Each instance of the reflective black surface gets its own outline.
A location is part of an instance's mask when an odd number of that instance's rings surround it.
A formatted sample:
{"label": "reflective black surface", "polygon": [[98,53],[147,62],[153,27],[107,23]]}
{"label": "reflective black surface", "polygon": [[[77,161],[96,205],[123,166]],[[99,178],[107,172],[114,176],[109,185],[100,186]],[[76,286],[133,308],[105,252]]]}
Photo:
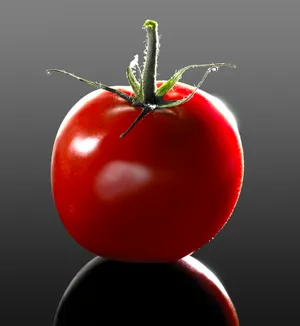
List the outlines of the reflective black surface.
{"label": "reflective black surface", "polygon": [[68,287],[59,305],[54,322],[54,326],[71,326],[130,325],[172,325],[177,322],[183,325],[220,326],[229,325],[218,303],[212,294],[207,292],[196,274],[188,273],[188,268],[181,263],[165,264],[138,264],[118,262],[95,258],[81,270]]}

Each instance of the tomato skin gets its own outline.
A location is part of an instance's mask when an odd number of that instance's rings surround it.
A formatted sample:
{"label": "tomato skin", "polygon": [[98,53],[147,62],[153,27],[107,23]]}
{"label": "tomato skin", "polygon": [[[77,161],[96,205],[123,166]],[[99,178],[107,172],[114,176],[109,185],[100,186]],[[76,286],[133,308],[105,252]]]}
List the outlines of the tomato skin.
{"label": "tomato skin", "polygon": [[100,325],[105,324],[114,325],[124,324],[137,325],[193,325],[197,321],[199,325],[226,326],[239,326],[238,317],[231,299],[219,279],[205,266],[194,258],[189,256],[170,264],[143,264],[127,263],[108,260],[97,257],[84,266],[73,279],[61,299],[56,312],[53,326]]}
{"label": "tomato skin", "polygon": [[[57,133],[52,154],[51,175],[52,190],[57,210],[65,227],[73,238],[82,246],[91,252],[103,257],[124,261],[167,262],[176,260],[193,252],[208,242],[218,233],[228,220],[234,209],[240,193],[243,177],[243,151],[240,137],[234,118],[226,113],[226,107],[216,99],[203,91],[199,91],[187,102],[181,106],[168,109],[160,109],[150,113],[142,120],[123,138],[118,138],[131,124],[141,111],[112,93],[97,89],[79,101],[67,115]],[[166,101],[184,98],[191,92],[192,87],[178,82],[165,97]],[[115,87],[129,95],[133,95],[129,87]],[[163,83],[158,81],[157,87]]]}

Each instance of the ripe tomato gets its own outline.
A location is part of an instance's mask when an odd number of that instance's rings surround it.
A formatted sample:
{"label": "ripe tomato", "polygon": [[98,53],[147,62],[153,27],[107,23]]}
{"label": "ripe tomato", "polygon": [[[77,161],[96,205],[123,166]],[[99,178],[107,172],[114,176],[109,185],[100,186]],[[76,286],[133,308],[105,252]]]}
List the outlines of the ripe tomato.
{"label": "ripe tomato", "polygon": [[107,324],[112,325],[126,324],[135,325],[192,325],[196,323],[207,326],[239,326],[238,318],[233,304],[224,287],[216,276],[206,267],[194,258],[189,256],[170,264],[139,264],[119,262],[104,259],[97,257],[84,266],[71,282],[60,301],[54,320],[54,326],[73,326],[82,325],[86,326]]}
{"label": "ripe tomato", "polygon": [[[223,103],[212,95],[200,90],[186,103],[170,108],[159,109],[151,112],[142,120],[123,139],[119,137],[139,114],[141,110],[116,95],[104,90],[96,90],[81,99],[69,112],[60,127],[54,144],[51,169],[52,188],[56,207],[63,223],[70,234],[81,246],[98,255],[113,259],[128,261],[167,262],[181,258],[195,251],[209,241],[220,231],[231,215],[237,202],[242,185],[243,173],[243,154],[241,142],[235,119]],[[188,96],[192,90],[191,86],[181,83],[177,83],[165,96],[165,100],[177,100]],[[131,97],[133,93],[130,87],[114,87]],[[163,83],[157,81],[157,88]]]}

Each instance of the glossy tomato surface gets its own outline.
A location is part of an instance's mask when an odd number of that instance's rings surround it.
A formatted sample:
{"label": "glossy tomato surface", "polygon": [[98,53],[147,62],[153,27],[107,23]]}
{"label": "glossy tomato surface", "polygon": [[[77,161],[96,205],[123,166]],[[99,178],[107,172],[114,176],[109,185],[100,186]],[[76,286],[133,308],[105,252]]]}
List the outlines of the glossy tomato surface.
{"label": "glossy tomato surface", "polygon": [[[205,244],[215,236],[225,224],[234,210],[241,189],[243,177],[243,154],[241,142],[235,119],[223,102],[203,91],[199,91],[187,102],[181,106],[153,111],[145,117],[123,138],[119,137],[131,124],[141,111],[112,93],[98,89],[83,98],[68,113],[58,131],[53,150],[51,170],[52,190],[58,213],[64,225],[70,234],[81,246],[98,255],[108,258],[127,261],[164,262],[173,261],[193,252]],[[178,82],[165,97],[169,101],[183,98],[190,94],[192,87]],[[116,87],[129,95],[133,95],[128,87]]]}
{"label": "glossy tomato surface", "polygon": [[239,326],[238,318],[233,304],[220,280],[204,265],[192,257],[186,257],[174,263],[155,264],[129,263],[112,261],[97,257],[82,268],[72,281],[66,290],[59,304],[54,321],[54,326],[69,326],[132,325],[177,325],[226,326]]}

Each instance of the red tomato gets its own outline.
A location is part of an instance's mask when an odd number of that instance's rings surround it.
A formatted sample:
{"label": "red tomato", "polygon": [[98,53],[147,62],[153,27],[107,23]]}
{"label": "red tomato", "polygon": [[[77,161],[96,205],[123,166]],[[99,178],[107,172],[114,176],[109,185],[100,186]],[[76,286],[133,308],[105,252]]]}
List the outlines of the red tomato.
{"label": "red tomato", "polygon": [[[193,252],[211,240],[223,227],[231,215],[237,202],[242,185],[243,173],[243,154],[241,142],[235,119],[226,107],[221,101],[205,92],[200,90],[187,102],[182,105],[168,109],[158,109],[150,113],[142,120],[123,139],[119,137],[139,114],[141,109],[133,106],[116,95],[104,90],[96,90],[81,99],[67,115],[59,129],[54,145],[51,170],[52,189],[57,210],[65,227],[73,238],[82,246],[93,253],[108,258],[126,261],[135,261],[160,262],[177,260]],[[188,96],[194,88],[182,83],[177,83],[165,96],[165,100],[177,100]],[[133,95],[130,87],[114,87],[129,95]],[[163,82],[157,82],[158,88]]]}

